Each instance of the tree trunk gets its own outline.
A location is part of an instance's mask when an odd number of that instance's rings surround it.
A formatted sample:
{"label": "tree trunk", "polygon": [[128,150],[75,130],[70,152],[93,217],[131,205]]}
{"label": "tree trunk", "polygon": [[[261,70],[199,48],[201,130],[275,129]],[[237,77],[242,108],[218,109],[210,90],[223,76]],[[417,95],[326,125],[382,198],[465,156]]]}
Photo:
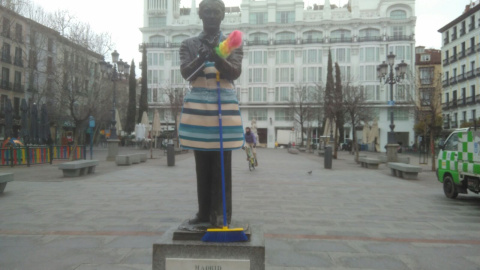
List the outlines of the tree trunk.
{"label": "tree trunk", "polygon": [[333,158],[336,159],[337,159],[338,145],[337,140],[338,142],[338,134],[337,130],[339,129],[335,128],[334,143],[333,141],[334,145],[333,150],[334,150],[333,154]]}
{"label": "tree trunk", "polygon": [[436,171],[436,164],[435,159],[436,159],[435,155],[435,151],[434,136],[434,132],[432,128],[430,131],[430,143],[432,155],[432,171]]}

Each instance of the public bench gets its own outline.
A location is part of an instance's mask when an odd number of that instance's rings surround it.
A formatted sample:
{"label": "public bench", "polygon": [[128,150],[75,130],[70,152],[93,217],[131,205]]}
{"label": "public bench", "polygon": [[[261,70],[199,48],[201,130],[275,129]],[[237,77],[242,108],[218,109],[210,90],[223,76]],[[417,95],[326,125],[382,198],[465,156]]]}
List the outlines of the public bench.
{"label": "public bench", "polygon": [[12,181],[14,180],[14,176],[13,173],[0,173],[0,193],[4,193],[2,192],[5,190],[7,183]]}
{"label": "public bench", "polygon": [[418,166],[396,162],[391,162],[387,164],[389,165],[388,166],[391,170],[392,175],[402,178],[409,179],[417,179],[418,173],[423,171],[421,170],[423,169],[419,166]]}
{"label": "public bench", "polygon": [[99,164],[99,160],[75,160],[77,161],[66,162],[58,165],[59,169],[63,171],[64,178],[65,177],[76,177],[81,176],[86,174],[90,174],[95,172],[95,167]]}
{"label": "public bench", "polygon": [[[410,163],[410,157],[406,156],[397,156],[397,159],[399,163],[403,163],[408,164]],[[386,163],[388,162],[387,157],[386,155],[381,155],[380,154],[379,159],[381,162],[382,163]]]}
{"label": "public bench", "polygon": [[117,165],[120,166],[127,166],[132,164],[136,164],[147,161],[147,154],[145,153],[135,153],[133,154],[117,155],[115,160]]}
{"label": "public bench", "polygon": [[363,167],[371,169],[378,169],[379,165],[381,162],[380,160],[372,158],[363,157],[359,157],[359,162],[361,165]]}

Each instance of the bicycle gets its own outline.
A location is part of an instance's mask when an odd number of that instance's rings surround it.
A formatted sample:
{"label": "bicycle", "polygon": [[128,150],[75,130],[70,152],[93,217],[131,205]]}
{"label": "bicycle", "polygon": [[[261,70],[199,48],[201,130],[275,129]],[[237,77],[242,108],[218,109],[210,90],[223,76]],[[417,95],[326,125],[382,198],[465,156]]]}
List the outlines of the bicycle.
{"label": "bicycle", "polygon": [[248,158],[248,163],[250,172],[251,171],[255,170],[255,166],[256,162],[255,158],[253,154],[252,148],[250,146],[246,146],[245,150],[247,154]]}

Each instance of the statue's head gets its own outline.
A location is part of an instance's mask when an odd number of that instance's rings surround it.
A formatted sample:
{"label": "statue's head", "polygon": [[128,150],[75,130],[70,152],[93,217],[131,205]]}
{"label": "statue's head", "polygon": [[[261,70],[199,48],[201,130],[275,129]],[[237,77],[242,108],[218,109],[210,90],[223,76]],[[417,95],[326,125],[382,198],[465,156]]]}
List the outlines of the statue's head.
{"label": "statue's head", "polygon": [[202,0],[199,5],[199,16],[203,23],[205,31],[218,31],[220,26],[221,21],[224,19],[225,13],[225,3],[221,0]]}

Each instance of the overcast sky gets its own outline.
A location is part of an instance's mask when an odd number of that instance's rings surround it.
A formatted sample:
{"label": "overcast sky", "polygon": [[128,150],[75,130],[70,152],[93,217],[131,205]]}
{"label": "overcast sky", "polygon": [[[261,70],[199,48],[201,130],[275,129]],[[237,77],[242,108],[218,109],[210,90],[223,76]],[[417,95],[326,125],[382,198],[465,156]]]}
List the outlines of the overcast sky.
{"label": "overcast sky", "polygon": [[[112,38],[122,59],[129,62],[134,58],[137,66],[141,59],[141,55],[138,50],[138,45],[142,40],[141,34],[139,30],[143,23],[143,0],[128,1],[108,0],[84,0],[80,1],[66,0],[33,0],[38,4],[48,11],[54,11],[58,9],[66,9],[72,12],[82,21],[90,23],[94,28],[102,32],[107,31],[111,32]],[[466,4],[470,3],[470,0],[455,0],[451,1],[441,0],[416,0],[416,14],[417,18],[416,29],[416,46],[422,45],[428,48],[441,48],[441,37],[437,30],[462,14]],[[240,0],[224,0],[227,6],[239,5]],[[347,1],[345,0],[331,0],[331,4],[344,5]],[[325,0],[306,0],[307,4],[311,4],[316,3],[323,4]],[[190,6],[192,0],[182,0],[181,6]],[[201,1],[197,0],[197,5]]]}

